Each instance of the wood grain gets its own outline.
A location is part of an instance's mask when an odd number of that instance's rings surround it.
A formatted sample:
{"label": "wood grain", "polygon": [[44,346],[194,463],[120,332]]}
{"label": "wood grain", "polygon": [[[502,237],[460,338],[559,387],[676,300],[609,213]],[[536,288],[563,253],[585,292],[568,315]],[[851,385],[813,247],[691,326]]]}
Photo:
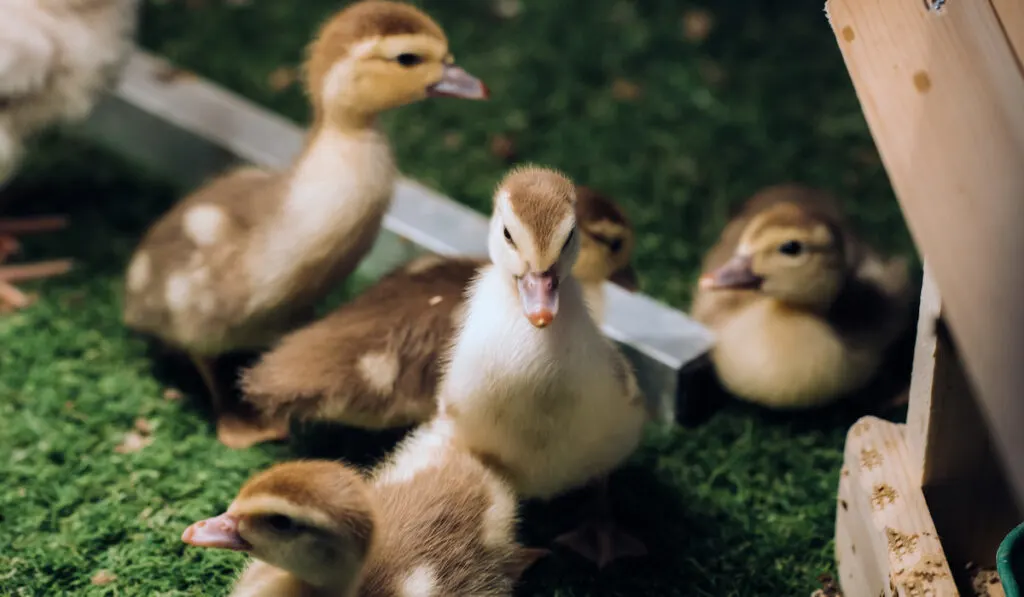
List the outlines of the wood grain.
{"label": "wood grain", "polygon": [[[981,404],[1019,504],[1024,504],[1024,400],[1019,399],[1024,382],[1024,271],[1016,261],[1024,251],[1024,74],[1003,25],[1020,22],[1018,0],[999,0],[1000,16],[990,2],[948,0],[940,12],[928,11],[921,0],[829,0],[825,7],[865,115],[915,242],[929,263],[943,298],[943,309]],[[1019,40],[1018,28],[1011,37]]]}

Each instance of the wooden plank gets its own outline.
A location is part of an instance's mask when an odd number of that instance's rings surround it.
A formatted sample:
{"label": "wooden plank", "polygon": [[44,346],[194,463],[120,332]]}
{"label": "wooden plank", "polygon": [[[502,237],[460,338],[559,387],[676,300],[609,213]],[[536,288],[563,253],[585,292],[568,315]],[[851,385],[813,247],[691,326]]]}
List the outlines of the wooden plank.
{"label": "wooden plank", "polygon": [[922,286],[921,302],[907,421],[907,445],[911,480],[923,488],[936,527],[942,537],[947,555],[954,569],[968,562],[984,565],[994,565],[994,554],[999,542],[1021,518],[1003,474],[985,422],[956,350],[941,317],[942,303],[927,263]]}
{"label": "wooden plank", "polygon": [[936,365],[936,331],[941,311],[941,301],[937,287],[926,263],[923,276],[909,397],[909,403],[907,417],[907,443],[910,456],[909,463],[913,479],[920,487],[925,484],[927,452],[930,437],[933,409],[933,396]]}
{"label": "wooden plank", "polygon": [[[277,169],[288,166],[302,148],[305,129],[193,74],[177,71],[163,59],[138,51],[132,57],[116,90],[101,101],[85,126],[85,131],[100,141],[190,188],[234,163],[246,162]],[[632,293],[606,283],[604,332],[619,343],[636,368],[639,385],[664,424],[675,421],[678,401],[684,392],[690,362],[707,352],[713,340],[711,332],[683,313],[640,293]],[[374,278],[420,251],[452,255],[486,256],[487,217],[407,178],[402,178],[399,183],[377,244],[360,267],[360,272]]]}
{"label": "wooden plank", "polygon": [[1015,263],[1024,248],[1024,73],[990,1],[947,0],[940,11],[929,11],[921,0],[828,0],[826,9],[863,110],[916,243],[928,261],[943,298],[943,310],[957,342],[1019,503],[1024,505],[1024,401],[1018,397],[1024,382],[1024,270]]}
{"label": "wooden plank", "polygon": [[836,556],[844,597],[915,597],[923,595],[955,597],[958,591],[923,494],[911,474],[909,463],[910,456],[905,441],[905,426],[891,423],[875,417],[863,417],[854,424],[847,435],[837,508]]}
{"label": "wooden plank", "polygon": [[1000,22],[1004,33],[1009,39],[1017,58],[1019,68],[1024,59],[1024,3],[1020,0],[990,0]]}

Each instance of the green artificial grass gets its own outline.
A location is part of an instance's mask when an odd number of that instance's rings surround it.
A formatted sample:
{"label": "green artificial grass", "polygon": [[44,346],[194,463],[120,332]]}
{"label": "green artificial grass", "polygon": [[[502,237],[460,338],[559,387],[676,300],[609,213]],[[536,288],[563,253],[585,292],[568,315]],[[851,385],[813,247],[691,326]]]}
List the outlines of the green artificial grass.
{"label": "green artificial grass", "polygon": [[[552,165],[622,201],[639,231],[635,262],[647,293],[684,309],[702,252],[714,241],[730,209],[762,185],[791,180],[819,185],[839,193],[867,238],[886,250],[911,254],[913,250],[819,2],[728,0],[707,4],[712,26],[707,39],[687,39],[683,18],[699,4],[666,1],[524,0],[519,16],[503,20],[482,0],[434,0],[423,4],[446,29],[458,62],[487,81],[494,99],[483,104],[438,99],[403,109],[385,118],[404,172],[478,209],[486,209],[496,180],[511,162],[528,161]],[[82,140],[56,134],[40,140],[19,178],[0,193],[16,212],[72,214],[70,231],[25,239],[31,260],[74,255],[80,265],[72,274],[30,287],[43,294],[36,306],[0,319],[0,595],[224,595],[245,559],[237,554],[184,547],[178,538],[189,522],[221,512],[248,475],[279,459],[301,456],[340,457],[369,467],[396,439],[331,428],[311,429],[289,444],[233,452],[216,443],[194,372],[152,350],[120,325],[120,283],[127,257],[144,228],[183,191]],[[613,478],[614,500],[622,518],[653,550],[649,558],[619,563],[601,573],[561,549],[526,574],[519,595],[803,596],[818,586],[818,575],[833,572],[832,542],[835,492],[845,430],[859,414],[853,405],[800,416],[774,415],[729,402],[698,426],[651,434],[633,461]],[[298,88],[274,89],[269,76],[277,67],[297,65],[314,27],[339,4],[325,0],[232,2],[179,0],[145,5],[142,44],[205,76],[301,122],[308,112]],[[550,505],[527,505],[522,538],[531,545],[544,545],[575,521],[576,502],[571,496]],[[117,448],[141,418],[151,429],[143,448],[123,453]]]}

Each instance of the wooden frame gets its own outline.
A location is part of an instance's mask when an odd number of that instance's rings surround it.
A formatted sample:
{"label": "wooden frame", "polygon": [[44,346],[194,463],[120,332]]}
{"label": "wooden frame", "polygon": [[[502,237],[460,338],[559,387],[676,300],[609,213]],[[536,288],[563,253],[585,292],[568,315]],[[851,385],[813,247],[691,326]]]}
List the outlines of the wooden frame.
{"label": "wooden frame", "polygon": [[1024,267],[1003,268],[992,259],[1002,255],[1020,255],[1024,247],[1024,3],[1015,0],[828,0],[826,10],[868,123],[915,240],[926,260],[907,425],[898,425],[866,417],[853,426],[848,436],[837,507],[836,552],[842,587],[847,597],[890,595],[956,595],[970,585],[961,575],[966,564],[992,565],[999,540],[1021,520],[1024,497],[1024,404],[1019,395],[1024,377]]}
{"label": "wooden frame", "polygon": [[[300,127],[217,86],[145,52],[137,51],[131,58],[117,88],[99,103],[83,130],[112,148],[190,188],[239,161],[276,169],[288,166],[301,150],[306,132]],[[604,332],[622,347],[636,369],[638,381],[659,419],[668,425],[675,421],[680,401],[684,399],[689,364],[707,352],[713,340],[711,332],[682,313],[639,293],[632,293],[606,283]],[[455,255],[486,256],[487,219],[483,215],[404,177],[399,183],[378,242],[358,270],[373,279],[421,252]]]}

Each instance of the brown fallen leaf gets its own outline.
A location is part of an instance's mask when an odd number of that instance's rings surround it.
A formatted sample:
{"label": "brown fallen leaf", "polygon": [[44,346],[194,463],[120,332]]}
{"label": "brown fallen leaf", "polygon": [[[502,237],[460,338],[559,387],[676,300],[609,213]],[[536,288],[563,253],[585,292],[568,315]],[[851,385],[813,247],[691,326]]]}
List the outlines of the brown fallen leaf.
{"label": "brown fallen leaf", "polygon": [[298,72],[296,68],[292,67],[279,67],[270,73],[267,80],[269,87],[276,92],[280,92],[286,89],[295,83],[298,79]]}
{"label": "brown fallen leaf", "polygon": [[708,11],[704,9],[695,9],[684,12],[683,19],[683,35],[689,41],[695,43],[700,43],[707,39],[711,32],[714,26],[714,19],[712,14]]}
{"label": "brown fallen leaf", "polygon": [[91,577],[90,581],[92,585],[104,585],[109,584],[117,580],[118,576],[109,571],[104,569],[100,570]]}
{"label": "brown fallen leaf", "polygon": [[616,100],[623,101],[633,101],[639,98],[642,93],[642,88],[634,82],[625,79],[619,78],[613,82],[612,91],[612,95]]}
{"label": "brown fallen leaf", "polygon": [[149,421],[145,419],[140,417],[135,420],[133,426],[135,431],[145,436],[151,435],[153,431],[153,425]]}
{"label": "brown fallen leaf", "polygon": [[490,143],[490,152],[496,157],[506,162],[514,161],[516,156],[515,144],[512,138],[506,135],[500,134],[492,136]]}
{"label": "brown fallen leaf", "polygon": [[134,431],[130,431],[125,434],[121,443],[113,449],[115,452],[121,454],[135,453],[141,450],[150,444],[154,439],[150,436],[146,436]]}
{"label": "brown fallen leaf", "polygon": [[176,401],[181,400],[184,396],[181,391],[175,388],[166,388],[163,393],[163,398],[168,401]]}

